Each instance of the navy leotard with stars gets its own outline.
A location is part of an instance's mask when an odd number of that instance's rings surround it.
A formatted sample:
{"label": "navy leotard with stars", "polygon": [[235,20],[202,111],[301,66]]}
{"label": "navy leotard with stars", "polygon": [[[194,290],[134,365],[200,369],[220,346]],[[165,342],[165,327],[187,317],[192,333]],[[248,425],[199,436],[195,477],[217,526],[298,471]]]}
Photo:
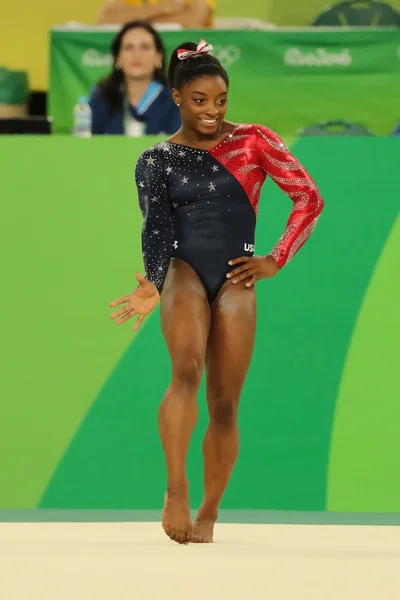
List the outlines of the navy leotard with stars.
{"label": "navy leotard with stars", "polygon": [[284,233],[270,254],[280,267],[284,266],[304,243],[314,228],[323,206],[323,201],[315,183],[274,132],[260,125],[238,125],[227,138],[210,150],[202,150],[170,142],[162,142],[146,150],[137,161],[135,176],[143,219],[142,240],[143,257],[147,279],[153,282],[161,293],[172,256],[184,260],[195,270],[203,284],[210,302],[215,299],[230,269],[228,261],[236,257],[253,255],[257,210],[261,187],[268,174],[293,201],[293,207]]}

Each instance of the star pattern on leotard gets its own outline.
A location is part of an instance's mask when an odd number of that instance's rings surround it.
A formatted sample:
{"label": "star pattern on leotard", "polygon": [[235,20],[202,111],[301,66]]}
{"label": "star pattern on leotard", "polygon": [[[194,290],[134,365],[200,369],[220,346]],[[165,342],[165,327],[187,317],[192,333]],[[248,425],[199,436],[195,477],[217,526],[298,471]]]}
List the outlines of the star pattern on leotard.
{"label": "star pattern on leotard", "polygon": [[171,151],[170,144],[167,142],[162,142],[158,144],[158,148],[165,153],[170,153]]}
{"label": "star pattern on leotard", "polygon": [[[145,266],[146,277],[154,283],[161,292],[170,259],[172,250],[177,250],[178,239],[174,245],[171,236],[171,218],[179,212],[179,206],[190,204],[190,209],[184,214],[188,219],[196,208],[196,204],[191,204],[189,200],[192,196],[191,172],[193,172],[195,181],[200,182],[200,177],[205,174],[204,167],[206,155],[209,161],[213,160],[207,151],[188,147],[183,147],[178,144],[163,142],[153,146],[143,153],[136,166],[136,180],[139,196],[139,203],[144,219],[142,234],[143,258]],[[216,188],[215,182],[208,183],[206,177],[202,183],[201,193],[196,193],[194,198],[199,199],[202,193],[215,192]],[[183,199],[179,200],[171,200],[171,195]],[[213,173],[218,172],[218,166],[214,165]],[[200,183],[196,183],[196,191]],[[208,162],[211,173],[211,166]]]}
{"label": "star pattern on leotard", "polygon": [[[155,147],[151,147],[141,155],[136,165],[135,176],[138,190],[139,204],[144,220],[142,232],[142,253],[147,279],[153,282],[161,292],[170,259],[171,235],[170,221],[171,217],[167,197],[167,189],[164,177],[164,166],[162,157]],[[164,151],[168,150],[164,146]]]}
{"label": "star pattern on leotard", "polygon": [[[224,207],[227,216],[232,202],[236,202],[242,192],[256,213],[261,189],[266,173],[281,187],[295,203],[286,229],[271,254],[281,266],[292,258],[313,230],[322,206],[322,201],[315,185],[301,166],[290,154],[283,142],[266,128],[260,126],[240,125],[224,140],[210,151],[193,148],[170,142],[162,142],[151,147],[142,154],[136,165],[135,176],[139,199],[139,205],[143,216],[142,239],[142,253],[147,279],[153,282],[161,292],[173,252],[181,252],[179,229],[173,229],[177,223],[187,219],[191,222],[200,209],[201,219],[206,218],[205,206]],[[240,186],[236,192],[234,187],[235,183]],[[227,217],[227,227],[231,217]]]}

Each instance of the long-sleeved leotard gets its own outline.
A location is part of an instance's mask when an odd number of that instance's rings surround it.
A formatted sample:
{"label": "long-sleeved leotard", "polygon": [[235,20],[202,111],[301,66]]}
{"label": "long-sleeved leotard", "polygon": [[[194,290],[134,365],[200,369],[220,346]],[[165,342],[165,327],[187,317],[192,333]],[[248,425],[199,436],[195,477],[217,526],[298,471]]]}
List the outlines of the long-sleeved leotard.
{"label": "long-sleeved leotard", "polygon": [[146,278],[154,283],[161,293],[172,256],[187,262],[197,273],[204,285],[210,302],[214,300],[230,269],[228,261],[238,256],[253,256],[256,219],[261,187],[269,175],[292,200],[293,205],[285,231],[270,254],[280,267],[284,266],[307,240],[315,226],[323,207],[323,201],[317,186],[302,166],[291,154],[280,138],[268,128],[258,125],[238,125],[227,138],[210,150],[202,150],[169,142],[162,142],[146,150],[138,160],[135,176],[139,195],[139,204],[143,215],[142,244]]}

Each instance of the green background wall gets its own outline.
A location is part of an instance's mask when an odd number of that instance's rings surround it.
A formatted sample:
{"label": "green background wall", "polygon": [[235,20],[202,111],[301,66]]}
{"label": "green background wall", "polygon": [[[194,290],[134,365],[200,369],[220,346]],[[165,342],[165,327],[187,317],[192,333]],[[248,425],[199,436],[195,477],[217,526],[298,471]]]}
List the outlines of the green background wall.
{"label": "green background wall", "polygon": [[[299,26],[310,25],[318,14],[324,9],[337,3],[335,0],[300,0],[252,0],[256,5],[257,14],[261,15],[264,10],[265,19],[280,26]],[[388,0],[385,2],[400,11],[400,0]],[[225,11],[229,10],[230,0],[220,0],[221,4],[221,9]],[[238,0],[233,0],[232,5],[239,11]]]}
{"label": "green background wall", "polygon": [[[117,329],[109,319],[109,302],[132,289],[135,269],[141,269],[140,234],[141,223],[133,181],[135,159],[152,140],[109,139],[72,139],[1,138],[0,145],[2,158],[3,230],[0,243],[3,291],[0,302],[2,345],[0,391],[0,508],[161,508],[166,478],[157,431],[157,407],[169,380],[169,364],[155,313],[135,338],[129,326]],[[400,147],[398,139],[303,138],[292,149],[316,179],[326,201],[326,209],[311,240],[277,278],[258,284],[259,317],[255,353],[243,395],[240,415],[242,438],[241,454],[222,508],[400,512],[400,437],[397,430],[400,419],[398,356],[400,286],[399,282],[400,224],[398,218],[398,159]],[[283,229],[292,203],[269,180],[261,197],[257,236],[258,253],[268,252]],[[204,387],[199,396],[201,412],[188,460],[192,507],[201,501],[202,473],[200,444],[206,423]]]}
{"label": "green background wall", "polygon": [[[238,17],[247,16],[253,16],[281,26],[299,26],[310,25],[318,14],[327,7],[336,3],[335,1],[321,0],[248,0],[244,3],[243,0],[217,0],[217,16],[234,16]],[[387,3],[400,11],[400,0],[389,0]]]}
{"label": "green background wall", "polygon": [[[214,45],[215,53],[227,68],[231,80],[229,117],[236,122],[265,122],[287,140],[297,136],[298,132],[317,122],[341,119],[361,124],[375,135],[390,135],[399,120],[398,91],[400,87],[400,30],[390,28],[349,30],[345,28],[328,32],[323,27],[310,30],[237,31],[233,37],[231,31],[215,31],[209,40],[207,30],[192,31],[189,37],[196,40],[205,37]],[[53,126],[55,133],[71,133],[73,108],[80,96],[89,94],[91,89],[109,70],[111,32],[70,31],[58,30],[51,34],[51,69],[48,113],[54,118]],[[163,37],[168,53],[182,41],[182,32],[164,32]]]}

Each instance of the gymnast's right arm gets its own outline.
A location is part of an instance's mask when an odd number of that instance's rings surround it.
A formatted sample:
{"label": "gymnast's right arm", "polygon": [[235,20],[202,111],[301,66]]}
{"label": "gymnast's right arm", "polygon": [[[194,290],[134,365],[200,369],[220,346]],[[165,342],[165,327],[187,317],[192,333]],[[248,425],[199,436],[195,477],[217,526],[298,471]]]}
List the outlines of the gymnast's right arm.
{"label": "gymnast's right arm", "polygon": [[139,202],[143,217],[142,240],[143,256],[146,274],[146,280],[140,273],[136,273],[136,279],[139,285],[133,292],[112,302],[110,306],[117,309],[110,316],[118,326],[134,316],[138,317],[133,329],[135,332],[139,327],[144,319],[157,305],[162,290],[172,254],[172,246],[171,217],[162,161],[153,147],[143,153],[136,164],[135,177],[138,190]]}
{"label": "gymnast's right arm", "polygon": [[169,266],[172,252],[172,239],[171,216],[166,184],[164,166],[156,149],[149,149],[141,155],[136,165],[135,178],[138,191],[139,205],[143,216],[142,237],[142,252],[145,269],[146,278],[156,286],[159,293],[161,293]]}

